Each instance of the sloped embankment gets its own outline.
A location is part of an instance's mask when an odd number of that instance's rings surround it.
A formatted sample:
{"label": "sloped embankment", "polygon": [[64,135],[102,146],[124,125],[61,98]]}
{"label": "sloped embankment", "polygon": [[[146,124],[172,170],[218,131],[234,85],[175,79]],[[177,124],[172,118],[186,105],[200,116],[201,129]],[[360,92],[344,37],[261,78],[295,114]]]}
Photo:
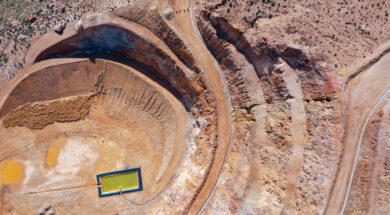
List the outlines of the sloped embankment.
{"label": "sloped embankment", "polygon": [[[289,213],[324,213],[337,172],[337,168],[343,149],[344,132],[342,96],[331,85],[323,84],[331,81],[327,76],[318,72],[310,58],[301,50],[281,44],[276,46],[268,44],[266,40],[254,40],[250,31],[242,32],[230,25],[227,20],[205,10],[200,10],[197,19],[198,28],[208,48],[221,66],[224,78],[229,82],[229,92],[231,96],[234,110],[234,129],[233,145],[227,160],[230,170],[225,169],[221,177],[229,183],[219,187],[211,202],[211,207],[207,207],[208,213],[218,213],[224,211],[248,213],[278,213],[282,211]],[[221,208],[224,197],[231,199],[230,203]]]}

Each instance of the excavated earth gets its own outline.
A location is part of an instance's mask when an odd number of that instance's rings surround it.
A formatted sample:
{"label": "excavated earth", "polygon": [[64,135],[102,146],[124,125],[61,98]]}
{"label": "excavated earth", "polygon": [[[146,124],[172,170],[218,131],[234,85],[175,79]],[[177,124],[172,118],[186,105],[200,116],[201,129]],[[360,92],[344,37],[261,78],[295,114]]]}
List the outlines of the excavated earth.
{"label": "excavated earth", "polygon": [[[48,32],[34,41],[26,54],[24,67],[0,89],[0,202],[1,214],[327,214],[390,214],[390,89],[390,43],[383,42],[369,56],[353,67],[348,75],[338,76],[329,71],[325,61],[316,59],[303,47],[256,37],[256,31],[238,25],[217,8],[225,8],[227,2],[179,0],[161,1],[149,0],[116,9],[109,13],[89,17],[76,23],[68,23],[62,34]],[[97,191],[96,173],[123,169],[127,167],[141,167],[144,190],[140,191],[100,198]]]}

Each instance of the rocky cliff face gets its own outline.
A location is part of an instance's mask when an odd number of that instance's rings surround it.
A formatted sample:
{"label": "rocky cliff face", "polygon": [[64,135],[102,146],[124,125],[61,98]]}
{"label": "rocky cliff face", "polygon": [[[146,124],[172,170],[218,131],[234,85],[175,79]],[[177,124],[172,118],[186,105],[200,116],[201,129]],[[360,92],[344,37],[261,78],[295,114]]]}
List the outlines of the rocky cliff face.
{"label": "rocky cliff face", "polygon": [[[325,209],[336,173],[342,150],[342,142],[344,138],[343,107],[341,97],[329,83],[329,78],[315,67],[315,63],[302,50],[284,45],[273,45],[264,40],[251,42],[249,32],[242,32],[230,25],[226,19],[202,10],[198,15],[198,26],[202,36],[208,48],[218,61],[229,84],[229,88],[236,117],[242,119],[243,115],[247,115],[245,120],[235,120],[235,128],[241,133],[245,131],[249,140],[241,138],[239,134],[234,134],[236,147],[247,149],[238,154],[238,157],[247,157],[247,153],[251,154],[246,163],[247,168],[241,169],[242,165],[236,165],[237,170],[242,176],[241,193],[240,197],[232,188],[238,186],[235,174],[225,174],[226,180],[230,180],[231,184],[221,189],[223,198],[230,197],[233,205],[225,209],[229,211],[256,213],[273,213],[277,211],[284,211],[288,213],[322,213]],[[248,195],[252,187],[262,187],[261,194],[256,197]],[[247,205],[246,202],[257,202],[264,201],[269,202],[258,205]],[[217,193],[214,202],[219,202]]]}
{"label": "rocky cliff face", "polygon": [[[268,1],[206,0],[202,1],[170,0],[152,0],[124,2],[118,0],[113,2],[122,6],[117,8],[108,7],[109,13],[97,15],[91,11],[103,8],[106,4],[91,6],[89,18],[66,24],[61,34],[51,31],[34,42],[26,56],[26,67],[0,91],[0,144],[6,145],[15,140],[13,146],[0,154],[0,162],[10,157],[21,164],[22,177],[11,184],[5,184],[4,194],[0,192],[0,205],[10,212],[17,211],[15,205],[19,200],[24,206],[18,212],[27,213],[50,197],[56,200],[49,206],[57,211],[69,211],[69,196],[77,195],[81,200],[76,206],[92,213],[104,209],[106,213],[173,214],[330,214],[348,213],[355,214],[387,214],[390,199],[387,160],[389,124],[388,94],[390,83],[390,74],[387,69],[390,61],[389,49],[388,13],[390,6],[388,2],[370,3],[361,1],[357,2],[280,0]],[[31,195],[11,196],[18,191],[25,192],[30,185],[27,168],[32,168],[29,159],[33,159],[37,166],[42,159],[23,154],[19,149],[34,142],[29,149],[42,156],[54,146],[61,151],[91,133],[88,128],[100,130],[93,136],[99,147],[111,147],[118,143],[106,144],[101,138],[131,142],[126,151],[128,160],[144,168],[145,191],[138,193],[104,199],[94,197],[96,191],[88,188],[84,197],[76,190],[69,191],[66,198],[54,197],[54,191],[37,191],[37,201]],[[90,154],[110,154],[106,168],[113,168],[117,150],[97,150]],[[80,167],[83,179],[87,180],[103,165],[97,162],[93,168]],[[119,207],[105,208],[112,201]],[[47,165],[41,168],[44,173],[50,169]],[[64,136],[72,143],[65,146]],[[92,206],[86,197],[96,200]],[[19,139],[18,132],[27,137]],[[56,192],[65,192],[61,186]],[[4,70],[4,76],[11,70]]]}
{"label": "rocky cliff face", "polygon": [[[205,209],[209,213],[272,214],[278,213],[289,214],[321,214],[326,213],[332,193],[339,192],[333,188],[338,175],[346,137],[348,125],[347,118],[348,96],[345,91],[345,86],[365,68],[354,71],[348,71],[347,65],[357,59],[358,55],[348,55],[350,50],[343,47],[343,58],[337,55],[339,48],[333,56],[315,51],[317,47],[326,46],[322,43],[339,44],[342,40],[329,41],[320,39],[310,42],[314,38],[324,37],[325,31],[322,24],[326,19],[320,20],[311,25],[305,25],[306,20],[302,14],[322,13],[314,9],[310,11],[300,7],[303,3],[296,3],[293,7],[291,1],[286,2],[260,1],[239,2],[235,1],[204,1],[198,3],[197,20],[199,31],[207,47],[221,66],[222,73],[228,84],[233,106],[234,118],[233,146],[222,175],[224,183],[217,186],[217,191],[210,202],[210,206]],[[359,44],[357,38],[367,36],[356,30],[350,30],[354,36],[352,40]],[[373,42],[365,45],[367,49],[373,49],[378,38],[371,38]],[[346,60],[345,64],[335,64],[331,62],[335,60]],[[305,35],[300,31],[307,31],[312,28],[316,31]],[[325,7],[322,3],[318,2],[317,9]],[[336,74],[334,70],[341,71],[340,65],[344,74]],[[227,197],[229,204],[221,206]],[[343,34],[335,27],[335,34]],[[356,201],[365,201],[359,196]],[[361,205],[366,211],[369,207]],[[242,138],[244,132],[248,138]],[[356,174],[360,175],[360,170],[356,170]],[[350,208],[359,208],[357,204]],[[302,40],[310,35],[310,39]],[[388,36],[382,36],[382,41]],[[385,3],[381,7],[388,7]]]}

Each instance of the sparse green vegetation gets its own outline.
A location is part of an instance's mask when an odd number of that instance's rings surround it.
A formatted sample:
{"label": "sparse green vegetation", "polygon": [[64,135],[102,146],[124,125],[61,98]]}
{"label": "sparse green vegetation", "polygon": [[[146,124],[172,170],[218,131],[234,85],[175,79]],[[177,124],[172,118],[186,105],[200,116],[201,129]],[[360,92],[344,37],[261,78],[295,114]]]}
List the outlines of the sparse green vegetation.
{"label": "sparse green vegetation", "polygon": [[[54,28],[57,23],[70,22],[84,17],[89,10],[91,11],[103,13],[106,11],[115,9],[115,6],[113,2],[107,2],[107,4],[102,5],[96,4],[96,1],[85,0],[81,1],[77,0],[68,1],[66,0],[55,0],[51,1],[45,0],[8,0],[6,7],[0,7],[0,42],[3,46],[3,50],[0,50],[0,67],[5,65],[7,61],[7,55],[17,55],[24,56],[25,52],[30,46],[31,41],[37,36],[41,35]],[[21,68],[24,62],[24,57],[14,64],[17,68]],[[131,0],[126,0],[129,4]],[[107,6],[107,10],[102,8]]]}
{"label": "sparse green vegetation", "polygon": [[[228,18],[234,20],[234,17],[242,17],[249,27],[254,27],[258,21],[263,19],[262,23],[267,23],[266,19],[272,19],[281,15],[280,24],[282,27],[285,21],[292,22],[284,27],[285,31],[280,33],[280,26],[277,26],[278,35],[289,38],[288,34],[305,34],[305,37],[291,37],[297,39],[293,42],[310,47],[314,46],[324,48],[321,52],[331,59],[335,60],[336,66],[342,61],[353,56],[365,57],[364,53],[369,53],[378,44],[382,43],[390,36],[389,21],[390,1],[380,0],[376,1],[362,0],[335,0],[327,1],[323,0],[319,1],[301,0],[244,0],[239,2],[245,4],[235,4],[235,0],[226,0],[226,7],[234,8],[239,7],[234,11],[243,11],[245,17],[229,15]],[[267,34],[277,33],[267,29]],[[316,35],[306,35],[313,31]],[[361,46],[358,41],[365,41]]]}

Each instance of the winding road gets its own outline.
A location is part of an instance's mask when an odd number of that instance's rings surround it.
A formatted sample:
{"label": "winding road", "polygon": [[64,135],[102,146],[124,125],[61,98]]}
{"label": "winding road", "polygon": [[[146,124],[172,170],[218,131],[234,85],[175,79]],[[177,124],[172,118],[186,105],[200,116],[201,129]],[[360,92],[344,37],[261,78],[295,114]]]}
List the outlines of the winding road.
{"label": "winding road", "polygon": [[340,163],[339,170],[325,214],[330,215],[339,214],[343,214],[345,209],[350,191],[355,169],[360,155],[361,144],[365,128],[372,114],[378,105],[389,91],[390,81],[390,73],[388,68],[390,68],[390,54],[386,54],[377,62],[368,69],[355,78],[349,83],[347,91],[348,101],[348,123],[347,136],[344,145],[344,152]]}
{"label": "winding road", "polygon": [[[382,59],[351,81],[346,92],[348,99],[348,133],[344,145],[343,157],[340,163],[339,170],[325,214],[331,215],[338,214],[343,214],[347,204],[356,168],[359,160],[362,142],[367,125],[371,117],[381,102],[390,92],[390,54],[382,56]],[[212,92],[215,96],[217,119],[218,137],[217,141],[218,143],[209,173],[202,187],[191,205],[188,209],[187,214],[200,214],[212,196],[214,192],[225,162],[227,153],[231,142],[233,125],[232,120],[232,109],[228,91],[228,87],[218,63],[207,48],[200,34],[195,22],[194,15],[194,0],[175,0],[175,11],[186,9],[188,11],[176,15],[175,20],[177,31],[181,33],[182,39],[190,46],[195,59],[198,61],[197,64],[202,66],[202,70],[206,76]],[[289,162],[290,171],[289,173],[288,196],[285,198],[287,202],[295,202],[293,192],[297,187],[296,182],[299,176],[297,170],[302,165],[304,145],[307,140],[305,135],[306,125],[305,109],[302,103],[303,96],[298,85],[289,85],[288,87],[291,92],[295,92],[297,100],[291,101],[295,112],[293,120],[295,126],[299,128],[296,132],[298,135],[294,136],[294,140],[295,146],[293,154],[296,157]],[[28,63],[32,64],[38,52],[31,52],[29,56],[26,58]],[[294,79],[288,83],[297,83],[295,75],[291,72],[284,79]],[[70,30],[66,30],[64,35],[71,35],[76,33]],[[44,37],[38,42],[47,43],[44,38],[49,36]],[[0,104],[4,103],[5,99],[0,97]],[[286,204],[286,212],[290,207]],[[18,79],[24,78],[21,76],[14,79]]]}
{"label": "winding road", "polygon": [[213,162],[208,176],[203,186],[195,199],[188,212],[188,214],[200,214],[202,210],[207,203],[215,189],[215,187],[221,173],[228,149],[231,141],[232,123],[230,100],[227,87],[218,64],[207,48],[199,33],[194,21],[193,14],[194,10],[193,6],[194,0],[176,0],[174,10],[190,9],[190,13],[181,13],[180,15],[176,16],[179,29],[183,34],[183,39],[191,46],[193,53],[199,64],[203,66],[203,70],[211,86],[211,89],[215,96],[217,108],[218,124],[218,144]]}
{"label": "winding road", "polygon": [[355,171],[359,160],[360,152],[361,147],[365,131],[366,128],[368,123],[371,118],[371,117],[379,105],[390,91],[390,87],[387,88],[387,89],[382,95],[371,110],[365,121],[360,134],[359,139],[359,140],[355,155],[353,167],[351,173],[350,179],[349,180],[347,189],[345,197],[342,208],[340,214],[340,215],[344,214],[345,209],[347,205],[349,194],[351,189]]}

